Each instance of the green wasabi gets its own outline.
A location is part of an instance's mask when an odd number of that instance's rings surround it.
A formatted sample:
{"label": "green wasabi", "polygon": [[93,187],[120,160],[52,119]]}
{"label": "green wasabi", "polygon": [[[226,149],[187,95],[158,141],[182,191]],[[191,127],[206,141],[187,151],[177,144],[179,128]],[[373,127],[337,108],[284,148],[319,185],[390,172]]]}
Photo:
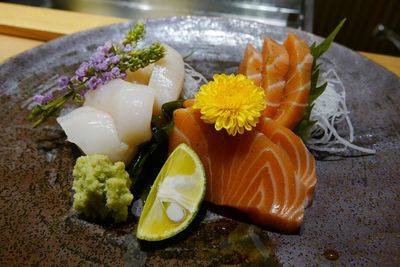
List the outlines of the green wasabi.
{"label": "green wasabi", "polygon": [[130,191],[131,181],[129,175],[125,170],[125,166],[123,162],[119,162],[113,163],[106,155],[92,154],[94,155],[82,156],[77,159],[73,172],[74,180],[72,189],[75,191],[74,197],[73,208],[80,213],[90,218],[99,219],[113,218],[116,223],[126,221],[128,213],[128,207],[133,200],[133,196]]}

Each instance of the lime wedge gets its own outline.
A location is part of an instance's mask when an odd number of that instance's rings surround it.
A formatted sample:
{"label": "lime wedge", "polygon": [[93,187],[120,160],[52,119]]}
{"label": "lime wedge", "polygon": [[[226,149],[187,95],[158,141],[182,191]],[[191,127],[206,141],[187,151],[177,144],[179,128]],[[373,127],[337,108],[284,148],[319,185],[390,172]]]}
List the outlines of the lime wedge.
{"label": "lime wedge", "polygon": [[141,215],[139,221],[137,232],[137,238],[149,241],[158,241],[166,239],[173,236],[182,231],[189,225],[194,218],[204,197],[206,189],[206,178],[204,168],[197,154],[186,144],[180,144],[171,154],[163,166],[154,183],[147,198]]}

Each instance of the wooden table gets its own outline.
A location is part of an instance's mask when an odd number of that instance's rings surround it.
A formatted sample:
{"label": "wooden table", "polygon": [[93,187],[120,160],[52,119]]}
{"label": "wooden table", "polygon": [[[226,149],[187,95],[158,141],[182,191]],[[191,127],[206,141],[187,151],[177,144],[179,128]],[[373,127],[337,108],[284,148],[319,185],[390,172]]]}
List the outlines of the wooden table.
{"label": "wooden table", "polygon": [[[127,19],[86,14],[74,12],[25,6],[12,4],[0,3],[0,63],[15,55],[44,43],[55,38],[76,32],[110,24],[127,21]],[[368,58],[400,76],[400,57],[396,57],[370,53],[359,52]]]}

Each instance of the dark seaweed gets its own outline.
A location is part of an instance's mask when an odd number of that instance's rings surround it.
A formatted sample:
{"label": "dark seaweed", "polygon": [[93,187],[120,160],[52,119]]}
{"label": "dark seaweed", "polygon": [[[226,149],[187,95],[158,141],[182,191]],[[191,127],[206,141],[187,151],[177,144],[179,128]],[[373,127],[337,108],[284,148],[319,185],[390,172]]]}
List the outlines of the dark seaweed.
{"label": "dark seaweed", "polygon": [[126,167],[132,181],[132,186],[131,190],[134,196],[139,196],[144,202],[150,189],[150,188],[166,160],[168,155],[168,134],[173,125],[173,111],[184,106],[182,100],[178,100],[166,103],[162,107],[163,118],[157,117],[153,119],[152,128],[152,136],[151,140],[145,143],[140,146],[137,154],[131,164]]}

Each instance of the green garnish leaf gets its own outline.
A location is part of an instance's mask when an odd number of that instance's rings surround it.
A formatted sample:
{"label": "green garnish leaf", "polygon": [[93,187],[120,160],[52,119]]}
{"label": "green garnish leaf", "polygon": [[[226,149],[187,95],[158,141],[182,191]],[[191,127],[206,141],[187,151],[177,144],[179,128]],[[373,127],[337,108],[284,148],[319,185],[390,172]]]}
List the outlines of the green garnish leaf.
{"label": "green garnish leaf", "polygon": [[[315,88],[311,94],[310,92],[309,99],[309,103],[313,103],[310,105],[309,105],[312,109],[312,105],[317,98],[324,92],[328,84],[326,82],[320,86],[316,87]],[[311,112],[311,109],[310,110]]]}
{"label": "green garnish leaf", "polygon": [[346,18],[342,20],[330,34],[325,40],[318,45],[315,44],[315,43],[310,47],[311,53],[314,58],[314,62],[320,58],[329,48],[336,36],[344,24],[346,20]]}
{"label": "green garnish leaf", "polygon": [[[313,107],[313,103],[312,105],[306,108],[305,112],[304,117],[297,126],[294,131],[294,132],[304,140],[306,140],[305,137],[308,139],[310,135],[311,128],[313,127],[316,122],[309,119],[310,115],[311,111]],[[304,119],[307,118],[309,118],[308,119]]]}
{"label": "green garnish leaf", "polygon": [[329,36],[323,41],[319,44],[313,43],[310,47],[310,52],[314,59],[313,61],[311,78],[311,82],[309,100],[308,106],[306,107],[303,119],[300,122],[293,131],[305,141],[309,139],[312,128],[316,122],[310,119],[311,112],[314,105],[315,100],[324,92],[327,86],[327,82],[317,87],[320,71],[320,65],[322,64],[317,64],[317,60],[328,50],[332,43],[334,39],[344,24],[347,19],[343,19]]}
{"label": "green garnish leaf", "polygon": [[[132,180],[132,185],[134,189],[143,188],[144,184],[143,183],[147,184],[148,182],[152,183],[152,179],[150,177],[156,176],[159,170],[162,166],[167,156],[168,146],[168,129],[165,127],[160,127],[152,124],[152,138],[150,141],[143,144],[139,147],[139,150],[132,163],[128,166],[127,170]],[[141,177],[146,179],[138,179]],[[137,182],[140,185],[136,186]],[[140,193],[139,191],[134,193]]]}
{"label": "green garnish leaf", "polygon": [[163,104],[161,109],[165,119],[169,121],[172,121],[173,111],[179,108],[182,108],[183,106],[183,100],[175,100],[177,101],[173,101]]}

